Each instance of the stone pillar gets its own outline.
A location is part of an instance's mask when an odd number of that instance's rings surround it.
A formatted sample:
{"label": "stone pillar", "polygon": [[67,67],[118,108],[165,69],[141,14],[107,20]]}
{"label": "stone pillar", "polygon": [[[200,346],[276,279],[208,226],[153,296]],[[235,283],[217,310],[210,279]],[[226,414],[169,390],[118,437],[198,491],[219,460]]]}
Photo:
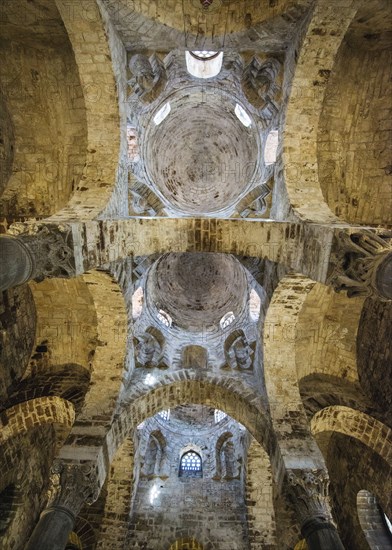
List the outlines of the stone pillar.
{"label": "stone pillar", "polygon": [[290,470],[287,472],[288,490],[288,494],[297,515],[301,528],[301,532],[306,541],[309,550],[344,550],[344,549],[336,528],[333,522],[328,500],[328,489],[329,481],[328,476],[325,470]]}
{"label": "stone pillar", "polygon": [[27,229],[31,233],[21,233],[17,235],[0,235],[0,291],[22,284],[31,279],[40,281],[47,277],[70,277],[76,275],[75,262],[71,229],[65,226],[29,226],[14,224],[13,229],[22,231]]}
{"label": "stone pillar", "polygon": [[0,235],[0,291],[22,284],[31,278],[34,271],[34,263],[32,255],[27,246],[26,247],[20,239],[14,237]]}
{"label": "stone pillar", "polygon": [[375,233],[365,229],[362,233],[351,233],[341,232],[334,244],[335,251],[331,258],[331,263],[327,280],[327,284],[331,284],[337,291],[346,290],[349,297],[356,296],[370,296],[383,301],[392,300],[392,232]]}
{"label": "stone pillar", "polygon": [[94,464],[67,464],[55,460],[51,473],[51,485],[48,502],[30,538],[25,550],[64,550],[75,523],[76,518],[84,502],[91,504],[97,499],[99,492]]}

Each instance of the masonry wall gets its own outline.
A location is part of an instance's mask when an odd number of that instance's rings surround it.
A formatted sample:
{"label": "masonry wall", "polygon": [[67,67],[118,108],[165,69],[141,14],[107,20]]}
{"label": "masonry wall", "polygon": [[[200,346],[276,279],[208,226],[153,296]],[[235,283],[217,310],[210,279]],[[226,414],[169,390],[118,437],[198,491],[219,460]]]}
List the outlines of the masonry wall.
{"label": "masonry wall", "polygon": [[[195,426],[189,425],[187,429],[183,427],[183,434],[178,433],[178,422],[170,429],[170,419],[166,428],[162,429],[163,423],[159,422],[162,434],[167,436],[164,458],[165,463],[159,475],[146,475],[146,467],[142,466],[137,476],[138,482],[134,498],[128,534],[128,549],[160,550],[167,548],[177,540],[183,538],[194,538],[207,550],[244,550],[249,548],[246,515],[243,461],[245,431],[239,430],[234,421],[222,421],[216,428],[212,423],[207,430],[197,430]],[[232,432],[236,459],[235,472],[236,478],[225,479],[222,471],[218,472],[215,447],[220,436],[228,431]],[[187,447],[200,451],[203,461],[203,478],[179,477],[179,470],[181,451]],[[141,441],[142,446],[136,456],[136,460],[142,461],[146,459],[143,443],[147,434],[142,434]],[[157,423],[147,425],[148,431],[158,427]]]}

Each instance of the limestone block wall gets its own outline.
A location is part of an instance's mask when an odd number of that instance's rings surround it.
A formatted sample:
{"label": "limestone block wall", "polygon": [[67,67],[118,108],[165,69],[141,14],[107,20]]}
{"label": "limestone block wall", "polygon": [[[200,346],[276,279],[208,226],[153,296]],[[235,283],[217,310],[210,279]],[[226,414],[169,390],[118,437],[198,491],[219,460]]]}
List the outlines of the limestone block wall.
{"label": "limestone block wall", "polygon": [[0,325],[1,335],[0,358],[0,400],[3,401],[11,389],[11,385],[15,386],[23,375],[28,364],[34,343],[36,326],[36,311],[33,297],[28,285],[24,285],[4,292],[0,295]]}
{"label": "limestone block wall", "polygon": [[[1,56],[3,60],[1,71],[1,86],[6,107],[11,117],[13,126],[13,137],[8,124],[2,128],[8,133],[5,143],[14,141],[12,170],[7,183],[3,177],[3,193],[0,199],[0,210],[3,215],[14,217],[25,216],[29,217],[47,216],[64,207],[78,184],[81,176],[86,154],[86,117],[84,99],[73,52],[59,14],[54,3],[44,1],[45,8],[40,9],[28,2],[22,1],[17,4],[6,1],[2,8],[4,16]],[[28,39],[22,41],[23,32],[27,33]]]}
{"label": "limestone block wall", "polygon": [[352,223],[375,224],[390,224],[392,220],[392,168],[391,164],[392,144],[392,105],[390,99],[392,95],[392,56],[390,48],[379,49],[373,44],[377,41],[376,34],[365,34],[362,44],[352,44],[348,39],[342,44],[328,82],[318,132],[318,159],[320,184],[325,198],[332,211],[341,218]]}
{"label": "limestone block wall", "polygon": [[[151,550],[159,550],[168,547],[177,540],[183,538],[194,538],[207,550],[244,550],[248,548],[247,522],[245,501],[244,472],[244,462],[246,450],[246,431],[231,419],[226,419],[215,425],[214,418],[205,413],[200,415],[201,407],[184,407],[189,411],[186,417],[182,412],[165,422],[158,418],[147,422],[141,430],[140,446],[136,452],[135,463],[138,470],[136,477],[138,481],[134,496],[126,548],[143,548]],[[203,474],[201,478],[187,477],[179,477],[180,458],[185,450],[193,449],[202,456]],[[230,477],[219,475],[217,464],[217,449],[226,434],[233,443],[234,468]],[[159,430],[163,451],[160,461],[160,468],[155,475],[145,475],[147,464],[141,465],[149,457],[146,448],[151,433],[157,434]],[[192,419],[193,414],[198,414],[201,421],[205,420],[205,424]]]}

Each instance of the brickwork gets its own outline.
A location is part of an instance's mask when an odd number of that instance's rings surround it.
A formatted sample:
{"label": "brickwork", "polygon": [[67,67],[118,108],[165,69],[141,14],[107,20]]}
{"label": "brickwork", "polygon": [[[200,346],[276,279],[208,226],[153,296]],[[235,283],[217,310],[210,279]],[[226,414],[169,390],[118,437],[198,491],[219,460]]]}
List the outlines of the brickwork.
{"label": "brickwork", "polygon": [[[51,397],[45,397],[37,398],[14,406],[2,412],[2,424],[0,434],[0,445],[9,439],[17,436],[22,433],[26,433],[35,428],[45,424],[58,424],[62,427],[70,429],[71,428],[75,418],[74,408],[72,403],[58,397],[53,396]],[[66,430],[61,433],[66,433]]]}
{"label": "brickwork", "polygon": [[266,550],[276,548],[276,536],[273,482],[271,468],[268,456],[254,439],[252,439],[248,449],[247,462],[246,491],[247,512],[249,535],[249,549],[254,550],[261,548]]}
{"label": "brickwork", "polygon": [[[134,496],[129,527],[127,548],[136,548],[143,547],[153,550],[171,546],[177,539],[196,538],[205,549],[247,549],[247,535],[244,496],[244,446],[242,442],[246,431],[235,422],[228,418],[216,424],[208,420],[206,408],[185,407],[170,420],[151,419],[139,432],[139,440],[135,455],[136,474],[138,481]],[[179,477],[179,462],[183,452],[192,448],[201,454],[202,462],[202,477]],[[146,476],[146,462],[148,458],[148,445],[151,435],[157,433],[157,427],[162,443],[159,469],[154,476]],[[222,460],[220,442],[223,435],[227,436],[231,446],[232,453],[228,454]],[[206,523],[205,518],[214,514],[214,520]],[[218,466],[221,460],[225,472]]]}
{"label": "brickwork", "polygon": [[360,550],[367,550],[369,545],[362,530],[357,511],[357,494],[364,489],[370,492],[375,496],[387,515],[391,517],[391,470],[381,458],[361,443],[343,435],[335,434],[331,440],[328,453],[328,467],[331,480],[331,494],[335,517],[339,519],[339,526],[343,542],[346,548],[354,548]]}
{"label": "brickwork", "polygon": [[391,53],[389,49],[376,49],[372,40],[369,52],[366,45],[369,39],[364,38],[361,47],[356,43],[353,49],[351,42],[345,42],[340,48],[326,89],[324,103],[318,130],[318,162],[319,178],[324,197],[332,211],[341,218],[352,223],[373,224],[392,224],[392,180],[390,167],[391,147],[391,129],[392,109],[390,99],[392,93],[391,80]]}
{"label": "brickwork", "polygon": [[[0,233],[0,286],[23,285],[2,292],[0,307],[0,549],[23,550],[35,526],[48,520],[48,538],[58,529],[56,514],[38,517],[49,503],[65,504],[78,515],[68,542],[87,550],[292,550],[307,547],[300,532],[308,520],[333,517],[346,550],[383,547],[381,509],[392,519],[391,488],[391,307],[389,283],[392,262],[390,164],[390,64],[392,14],[388,0],[242,0],[183,1],[143,0],[4,0],[1,6]],[[186,62],[191,50],[219,51],[220,73],[206,79],[207,62],[197,77]],[[189,450],[201,458],[202,469],[187,469],[180,459]],[[269,163],[267,141],[271,129],[278,138],[276,161]],[[170,105],[170,114],[160,120],[161,108]],[[31,539],[30,548],[42,546]]]}
{"label": "brickwork", "polygon": [[37,429],[28,431],[8,440],[6,444],[1,446],[0,459],[1,476],[0,481],[0,492],[10,484],[15,484],[17,492],[16,499],[11,506],[15,506],[12,524],[8,526],[7,531],[0,535],[0,549],[5,550],[12,549],[23,550],[38,518],[39,514],[47,499],[48,477],[48,471],[55,452],[56,433],[52,425],[42,425]]}
{"label": "brickwork", "polygon": [[[392,402],[392,365],[390,343],[392,339],[392,305],[388,303],[383,304],[376,301],[367,300],[364,305],[359,325],[357,343],[358,371],[359,378],[364,391],[383,411],[385,416],[385,422],[390,423],[389,413],[387,412],[391,410]],[[373,344],[376,340],[377,346]]]}
{"label": "brickwork", "polygon": [[337,51],[349,25],[356,12],[357,8],[355,1],[341,3],[339,0],[332,2],[322,0],[317,3],[307,30],[307,33],[298,56],[298,60],[291,87],[291,91],[285,119],[285,129],[283,140],[284,177],[291,205],[296,215],[305,220],[333,222],[337,220],[326,204],[321,191],[317,167],[317,131],[320,113],[327,84],[334,62]]}
{"label": "brickwork", "polygon": [[21,379],[28,364],[34,343],[36,324],[36,312],[32,294],[27,284],[22,287],[11,289],[2,293],[0,300],[0,326],[3,336],[0,354],[0,363],[1,367],[0,382],[0,392],[1,400],[6,399],[7,391],[11,385],[15,384]]}
{"label": "brickwork", "polygon": [[339,378],[343,378],[353,382],[358,381],[358,377],[356,361],[356,345],[358,326],[364,300],[362,298],[350,299],[343,294],[336,294],[332,289],[320,284],[316,284],[309,293],[299,315],[296,335],[296,361],[299,382],[303,377],[313,374],[325,374]]}
{"label": "brickwork", "polygon": [[[43,1],[44,8],[40,9],[23,0],[16,5],[8,0],[2,7],[2,13],[9,13],[8,24],[4,24],[7,18],[2,18],[2,36],[7,39],[2,42],[2,65],[1,76],[4,99],[12,117],[14,129],[14,154],[12,172],[0,200],[1,213],[12,218],[25,217],[48,216],[65,206],[79,184],[86,155],[86,114],[81,85],[72,49],[54,2]],[[28,43],[23,43],[20,38],[28,27],[31,33]]]}

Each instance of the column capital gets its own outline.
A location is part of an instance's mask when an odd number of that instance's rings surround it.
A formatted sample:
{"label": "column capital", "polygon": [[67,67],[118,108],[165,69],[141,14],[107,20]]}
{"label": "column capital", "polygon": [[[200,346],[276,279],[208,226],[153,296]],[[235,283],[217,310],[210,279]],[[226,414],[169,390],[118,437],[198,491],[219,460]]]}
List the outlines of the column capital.
{"label": "column capital", "polygon": [[328,277],[326,282],[334,287],[336,291],[346,290],[349,297],[356,296],[372,296],[383,301],[392,300],[392,286],[390,281],[392,270],[392,231],[386,230],[377,232],[366,229],[350,233],[341,230],[335,238],[334,252],[331,259]]}
{"label": "column capital", "polygon": [[91,504],[98,498],[99,492],[99,485],[97,475],[97,469],[95,463],[84,463],[82,464],[68,463],[56,459],[51,468],[50,481],[50,487],[48,493],[49,498],[46,509],[61,508],[69,512],[76,517],[84,503]]}
{"label": "column capital", "polygon": [[300,523],[301,527],[310,520],[316,518],[322,518],[328,522],[332,522],[332,517],[329,505],[329,478],[326,470],[320,469],[304,469],[300,470],[287,470],[287,486],[289,498],[292,501]]}
{"label": "column capital", "polygon": [[71,277],[76,275],[75,258],[73,240],[72,227],[66,224],[42,224],[36,223],[30,224],[18,223],[14,223],[11,228],[12,232],[10,236],[18,239],[29,252],[33,265],[31,276],[35,281],[41,281],[48,277]]}

